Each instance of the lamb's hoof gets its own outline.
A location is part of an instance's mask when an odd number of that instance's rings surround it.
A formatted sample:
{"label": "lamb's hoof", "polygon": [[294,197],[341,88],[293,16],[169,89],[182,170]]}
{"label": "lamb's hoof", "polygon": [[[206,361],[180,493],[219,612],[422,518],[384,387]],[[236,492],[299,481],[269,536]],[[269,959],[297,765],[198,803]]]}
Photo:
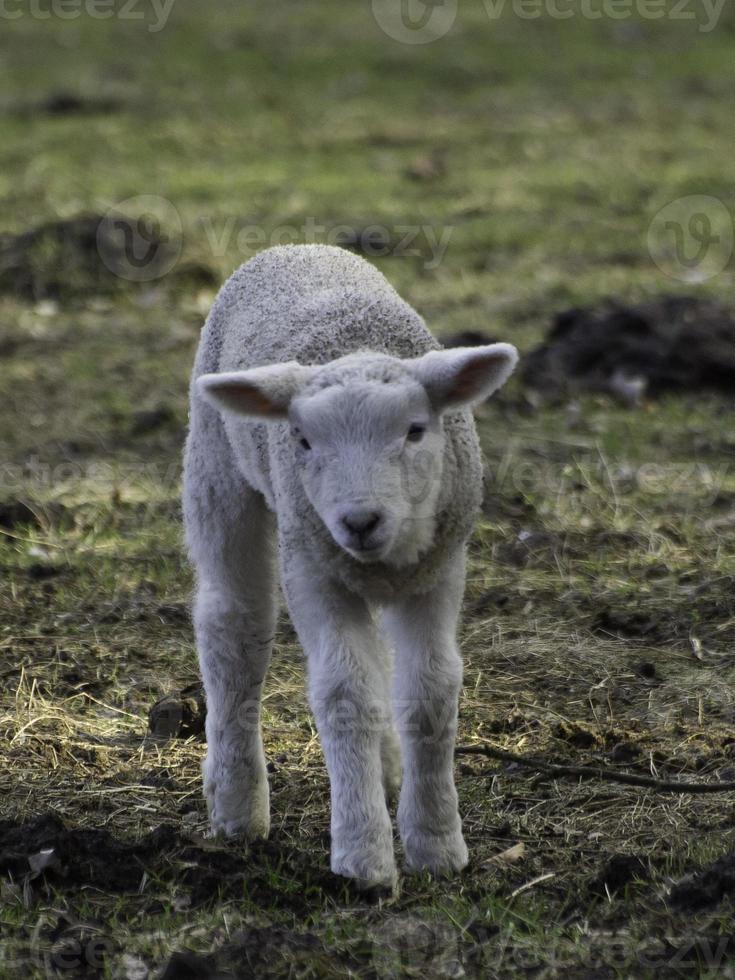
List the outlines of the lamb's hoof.
{"label": "lamb's hoof", "polygon": [[248,841],[267,838],[270,830],[269,796],[267,782],[253,785],[251,792],[244,791],[242,783],[218,782],[208,781],[205,786],[205,794],[207,802],[212,835],[230,838],[241,838]]}
{"label": "lamb's hoof", "polygon": [[361,892],[382,892],[391,893],[395,891],[398,879],[394,857],[391,846],[390,854],[363,851],[356,854],[344,854],[332,857],[331,868],[334,873],[349,879],[354,887]]}
{"label": "lamb's hoof", "polygon": [[225,821],[213,813],[210,817],[210,826],[211,836],[217,838],[238,839],[249,842],[267,838],[270,830],[269,820],[256,821],[239,818]]}
{"label": "lamb's hoof", "polygon": [[449,877],[463,869],[467,864],[469,859],[467,847],[460,829],[447,834],[436,834],[419,831],[414,831],[407,834],[404,840],[404,847],[407,866],[413,872],[429,871],[434,877]]}

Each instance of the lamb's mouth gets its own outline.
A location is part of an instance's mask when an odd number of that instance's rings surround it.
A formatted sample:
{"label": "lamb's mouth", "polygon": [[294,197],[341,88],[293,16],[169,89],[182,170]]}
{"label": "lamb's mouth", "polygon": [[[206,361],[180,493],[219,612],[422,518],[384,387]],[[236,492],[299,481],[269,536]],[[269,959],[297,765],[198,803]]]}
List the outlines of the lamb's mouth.
{"label": "lamb's mouth", "polygon": [[352,557],[362,563],[374,563],[381,560],[385,555],[387,549],[385,543],[377,543],[373,544],[367,544],[358,549],[343,546],[345,551]]}

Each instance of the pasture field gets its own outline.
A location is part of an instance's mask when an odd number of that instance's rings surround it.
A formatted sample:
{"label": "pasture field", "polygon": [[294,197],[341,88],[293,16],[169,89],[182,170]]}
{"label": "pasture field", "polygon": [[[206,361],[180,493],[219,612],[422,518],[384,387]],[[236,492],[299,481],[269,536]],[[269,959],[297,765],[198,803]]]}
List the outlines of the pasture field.
{"label": "pasture field", "polygon": [[[510,6],[495,20],[480,1],[463,3],[448,34],[426,45],[402,44],[384,33],[367,3],[323,0],[320,4],[176,0],[165,21],[141,3],[132,17],[57,16],[19,5],[0,33],[0,393],[0,761],[0,977],[224,977],[726,977],[735,975],[735,795],[669,791],[525,766],[514,760],[458,753],[456,774],[472,864],[454,881],[403,876],[397,896],[373,901],[353,892],[328,872],[328,782],[306,698],[302,655],[286,616],[281,617],[265,703],[265,738],[271,773],[273,829],[269,841],[247,847],[208,839],[201,787],[202,738],[155,739],[148,732],[148,713],[157,699],[197,684],[197,667],[188,610],[192,582],[181,544],[179,482],[190,367],[203,319],[219,283],[255,250],[277,241],[353,240],[442,336],[474,329],[532,350],[559,311],[612,296],[631,303],[665,293],[733,302],[733,261],[718,273],[672,279],[648,252],[649,226],[661,209],[683,197],[706,194],[735,216],[732,176],[735,16],[727,5],[710,31],[701,18],[521,17]],[[466,663],[459,741],[557,765],[691,782],[735,781],[735,413],[731,399],[699,389],[630,406],[595,392],[550,402],[533,396],[516,380],[477,413],[489,473],[483,517],[473,541],[461,641]],[[9,238],[48,224],[137,208],[147,194],[171,269],[150,280],[98,251],[94,237],[46,232],[27,242]]]}

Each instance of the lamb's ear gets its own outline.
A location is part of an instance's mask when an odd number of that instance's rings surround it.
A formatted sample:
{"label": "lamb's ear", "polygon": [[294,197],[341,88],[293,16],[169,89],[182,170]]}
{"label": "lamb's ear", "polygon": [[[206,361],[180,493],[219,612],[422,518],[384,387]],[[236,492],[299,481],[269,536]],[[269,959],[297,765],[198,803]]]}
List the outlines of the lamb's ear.
{"label": "lamb's ear", "polygon": [[276,421],[286,419],[291,400],[312,375],[312,369],[293,362],[288,362],[241,371],[202,375],[195,381],[200,394],[218,409],[241,415]]}
{"label": "lamb's ear", "polygon": [[439,411],[449,408],[467,405],[484,400],[504,384],[514,370],[518,360],[518,353],[515,347],[506,343],[498,343],[487,346],[457,348],[431,352],[413,361],[416,377],[425,388],[432,404]]}

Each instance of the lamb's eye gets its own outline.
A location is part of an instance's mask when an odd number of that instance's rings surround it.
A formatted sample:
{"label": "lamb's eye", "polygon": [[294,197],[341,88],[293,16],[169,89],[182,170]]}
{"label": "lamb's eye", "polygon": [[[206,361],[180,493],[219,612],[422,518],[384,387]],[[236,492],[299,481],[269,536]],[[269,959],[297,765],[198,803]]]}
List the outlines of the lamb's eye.
{"label": "lamb's eye", "polygon": [[425,426],[418,424],[413,424],[409,429],[407,435],[408,441],[415,442],[420,442],[425,433]]}
{"label": "lamb's eye", "polygon": [[310,450],[311,446],[307,439],[303,438],[302,437],[299,441],[299,445],[305,450]]}

